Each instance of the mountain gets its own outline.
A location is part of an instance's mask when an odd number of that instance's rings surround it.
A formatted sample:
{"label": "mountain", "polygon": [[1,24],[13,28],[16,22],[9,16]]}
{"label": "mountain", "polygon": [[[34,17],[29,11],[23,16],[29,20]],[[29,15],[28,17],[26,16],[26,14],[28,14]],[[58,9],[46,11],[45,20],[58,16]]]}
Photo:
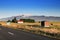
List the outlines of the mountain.
{"label": "mountain", "polygon": [[16,17],[17,20],[22,19],[34,19],[36,21],[60,21],[60,17],[48,16],[27,16],[21,15],[19,16],[14,16],[6,18],[4,18],[0,19],[0,21],[4,21],[11,20],[15,17]]}

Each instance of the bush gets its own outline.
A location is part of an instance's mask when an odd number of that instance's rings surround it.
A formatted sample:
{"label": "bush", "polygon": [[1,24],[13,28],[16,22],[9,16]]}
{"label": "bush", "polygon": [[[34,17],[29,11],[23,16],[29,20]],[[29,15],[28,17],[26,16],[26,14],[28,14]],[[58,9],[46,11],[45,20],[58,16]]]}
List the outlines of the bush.
{"label": "bush", "polygon": [[14,23],[17,23],[17,20],[15,16],[13,20],[12,18],[12,22]]}
{"label": "bush", "polygon": [[32,19],[19,19],[22,20],[25,22],[34,23],[36,21]]}
{"label": "bush", "polygon": [[9,19],[7,22],[11,22]]}

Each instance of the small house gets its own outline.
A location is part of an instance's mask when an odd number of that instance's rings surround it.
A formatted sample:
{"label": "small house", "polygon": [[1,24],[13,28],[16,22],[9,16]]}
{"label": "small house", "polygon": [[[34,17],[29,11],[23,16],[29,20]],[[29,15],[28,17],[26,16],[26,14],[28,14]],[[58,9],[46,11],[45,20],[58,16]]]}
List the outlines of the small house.
{"label": "small house", "polygon": [[18,20],[18,23],[23,23],[23,20]]}
{"label": "small house", "polygon": [[47,21],[41,21],[41,27],[49,27],[50,23]]}

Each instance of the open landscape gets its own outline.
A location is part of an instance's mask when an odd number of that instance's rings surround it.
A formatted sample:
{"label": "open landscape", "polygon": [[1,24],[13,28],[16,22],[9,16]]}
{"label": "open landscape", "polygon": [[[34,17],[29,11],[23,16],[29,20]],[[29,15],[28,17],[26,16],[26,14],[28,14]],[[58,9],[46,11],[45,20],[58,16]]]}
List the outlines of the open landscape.
{"label": "open landscape", "polygon": [[0,0],[0,40],[60,40],[60,0]]}
{"label": "open landscape", "polygon": [[[21,30],[27,32],[29,32],[35,34],[47,36],[53,38],[60,39],[60,22],[49,22],[50,23],[49,27],[41,27],[41,22],[39,23],[19,23],[21,24],[17,23],[11,23],[8,25],[7,26],[7,22],[5,22],[1,21],[0,24],[1,25],[8,28],[12,28],[18,30],[16,29]],[[52,25],[50,24],[52,23]]]}

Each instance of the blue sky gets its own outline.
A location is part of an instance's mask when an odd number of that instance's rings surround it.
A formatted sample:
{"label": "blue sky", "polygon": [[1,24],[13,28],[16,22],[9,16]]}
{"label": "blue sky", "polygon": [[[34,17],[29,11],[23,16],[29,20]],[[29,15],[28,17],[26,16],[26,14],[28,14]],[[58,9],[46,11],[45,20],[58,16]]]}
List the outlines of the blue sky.
{"label": "blue sky", "polygon": [[3,18],[13,16],[24,14],[25,14],[28,15],[26,14],[31,15],[38,15],[39,17],[39,15],[52,16],[60,16],[60,0],[0,0],[0,18]]}

